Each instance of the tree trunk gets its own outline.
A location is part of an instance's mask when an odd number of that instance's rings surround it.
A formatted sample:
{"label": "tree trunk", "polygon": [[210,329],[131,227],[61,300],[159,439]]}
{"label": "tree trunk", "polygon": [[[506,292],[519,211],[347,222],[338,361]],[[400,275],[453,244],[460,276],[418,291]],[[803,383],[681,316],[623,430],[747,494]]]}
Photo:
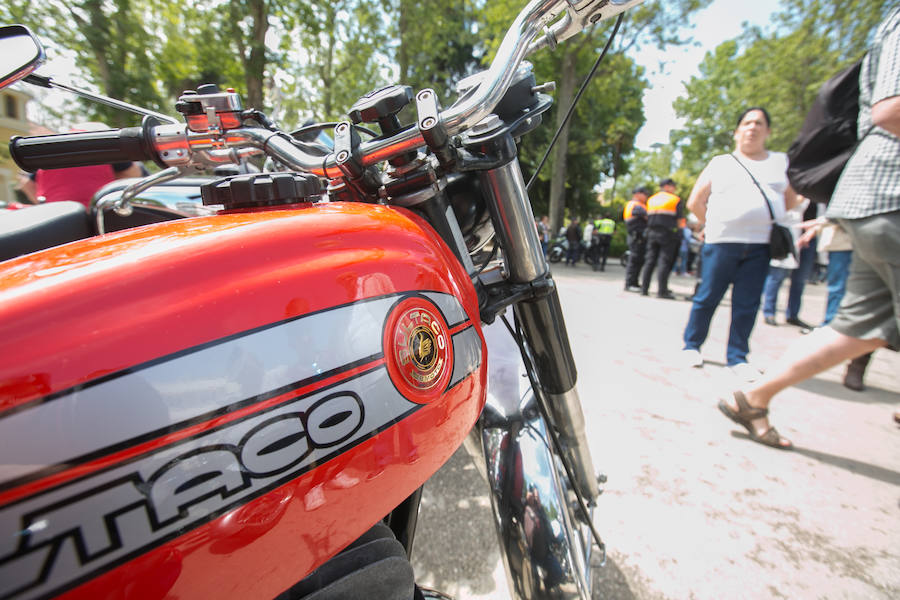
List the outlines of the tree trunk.
{"label": "tree trunk", "polygon": [[249,54],[244,57],[245,75],[245,82],[247,89],[247,106],[260,109],[264,108],[264,77],[267,60],[266,55],[265,38],[268,27],[268,10],[265,0],[249,0],[249,5],[252,22],[251,38],[249,42]]}
{"label": "tree trunk", "polygon": [[399,82],[405,82],[409,80],[410,59],[407,38],[407,33],[409,25],[407,1],[400,0],[399,4],[398,25],[398,33],[399,45],[397,54],[397,58],[399,74]]}
{"label": "tree trunk", "polygon": [[[550,193],[549,213],[552,234],[556,235],[564,220],[567,168],[567,160],[569,133],[568,123],[562,130],[556,144],[553,160]],[[568,51],[562,57],[556,119],[556,127],[559,128],[572,102],[575,84],[575,62],[576,56],[574,52]]]}
{"label": "tree trunk", "polygon": [[336,40],[335,28],[337,16],[334,6],[326,6],[326,12],[325,29],[327,40],[325,55],[325,59],[319,69],[323,92],[322,97],[322,117],[328,119],[332,118],[333,113],[334,95],[334,59]]}

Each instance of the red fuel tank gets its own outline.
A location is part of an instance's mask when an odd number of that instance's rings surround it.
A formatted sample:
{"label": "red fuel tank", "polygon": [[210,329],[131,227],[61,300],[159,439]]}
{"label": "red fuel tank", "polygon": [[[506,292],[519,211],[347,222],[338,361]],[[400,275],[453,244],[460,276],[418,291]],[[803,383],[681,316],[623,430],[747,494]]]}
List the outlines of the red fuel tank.
{"label": "red fuel tank", "polygon": [[333,203],[175,221],[86,240],[0,263],[0,597],[141,598],[271,598],[292,585],[369,528],[429,478],[458,447],[482,410],[486,383],[486,348],[479,324],[477,298],[468,275],[428,224],[406,210],[380,206]]}

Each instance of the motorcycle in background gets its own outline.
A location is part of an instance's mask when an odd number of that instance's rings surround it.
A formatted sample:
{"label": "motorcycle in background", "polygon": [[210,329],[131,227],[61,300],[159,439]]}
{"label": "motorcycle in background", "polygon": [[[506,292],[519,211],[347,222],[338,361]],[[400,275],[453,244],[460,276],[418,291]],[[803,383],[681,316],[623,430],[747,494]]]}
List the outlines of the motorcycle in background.
{"label": "motorcycle in background", "polygon": [[[362,97],[335,128],[333,149],[282,132],[258,110],[243,108],[239,95],[207,85],[182,95],[176,107],[184,121],[147,113],[140,128],[12,139],[13,160],[26,170],[100,164],[122,159],[155,161],[163,170],[126,188],[111,209],[126,214],[138,193],[208,165],[236,163],[251,154],[264,154],[277,170],[215,179],[201,186],[202,202],[217,214],[182,218],[86,238],[0,262],[0,346],[8,359],[0,371],[0,597],[22,599],[51,597],[418,598],[444,596],[417,587],[409,560],[415,540],[418,506],[424,484],[464,442],[489,484],[492,510],[512,595],[517,598],[588,598],[593,550],[604,549],[590,517],[600,490],[585,436],[574,365],[557,291],[540,247],[514,141],[537,127],[551,102],[523,59],[637,3],[633,0],[533,0],[517,15],[488,70],[461,83],[459,100],[444,110],[433,91],[391,85]],[[22,25],[0,28],[3,55],[22,59],[0,72],[0,86],[31,74],[42,58],[41,44]],[[415,104],[417,123],[403,127],[395,115],[408,103]],[[51,220],[32,229],[38,238],[63,226]],[[359,123],[376,123],[381,133],[364,141]]]}
{"label": "motorcycle in background", "polygon": [[560,237],[553,240],[549,249],[547,258],[550,263],[558,263],[565,257],[568,250],[568,241],[564,237]]}

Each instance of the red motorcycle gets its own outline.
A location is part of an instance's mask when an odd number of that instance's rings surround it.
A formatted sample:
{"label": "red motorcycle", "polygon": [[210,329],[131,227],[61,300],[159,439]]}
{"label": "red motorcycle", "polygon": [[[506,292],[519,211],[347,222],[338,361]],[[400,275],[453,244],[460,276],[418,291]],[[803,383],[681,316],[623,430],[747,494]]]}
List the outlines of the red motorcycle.
{"label": "red motorcycle", "polygon": [[[382,133],[363,142],[356,123],[335,125],[333,149],[280,131],[260,111],[243,109],[237,93],[206,87],[182,95],[176,107],[185,122],[148,115],[140,128],[12,139],[11,156],[26,171],[130,160],[153,160],[164,169],[130,191],[176,177],[198,166],[239,161],[249,153],[264,153],[276,170],[226,177],[201,186],[204,205],[219,207],[216,215],[173,220],[86,238],[0,262],[0,425],[0,598],[438,598],[440,593],[417,587],[410,563],[422,486],[464,441],[487,479],[511,595],[521,598],[589,598],[592,547],[603,547],[590,522],[599,487],[585,438],[574,365],[559,300],[537,237],[514,140],[535,128],[551,102],[523,59],[528,53],[567,39],[592,22],[621,13],[636,0],[534,0],[517,16],[489,70],[465,82],[458,102],[442,110],[433,91],[393,86],[366,95],[349,111],[352,122],[378,123]],[[29,75],[42,59],[41,45],[23,26],[0,28],[3,54],[23,57],[9,73],[0,73],[0,86]],[[414,101],[418,123],[402,128],[395,114]],[[128,213],[126,193],[112,208]]]}

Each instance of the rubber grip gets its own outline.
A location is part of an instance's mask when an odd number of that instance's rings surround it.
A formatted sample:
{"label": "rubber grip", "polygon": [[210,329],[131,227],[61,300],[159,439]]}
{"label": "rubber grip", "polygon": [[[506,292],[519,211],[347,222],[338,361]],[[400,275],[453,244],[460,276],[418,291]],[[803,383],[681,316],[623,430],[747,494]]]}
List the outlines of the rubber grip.
{"label": "rubber grip", "polygon": [[39,169],[52,169],[96,165],[132,161],[159,160],[147,139],[141,126],[94,132],[83,132],[27,137],[13,137],[10,141],[10,153],[16,164],[25,171],[33,172]]}

